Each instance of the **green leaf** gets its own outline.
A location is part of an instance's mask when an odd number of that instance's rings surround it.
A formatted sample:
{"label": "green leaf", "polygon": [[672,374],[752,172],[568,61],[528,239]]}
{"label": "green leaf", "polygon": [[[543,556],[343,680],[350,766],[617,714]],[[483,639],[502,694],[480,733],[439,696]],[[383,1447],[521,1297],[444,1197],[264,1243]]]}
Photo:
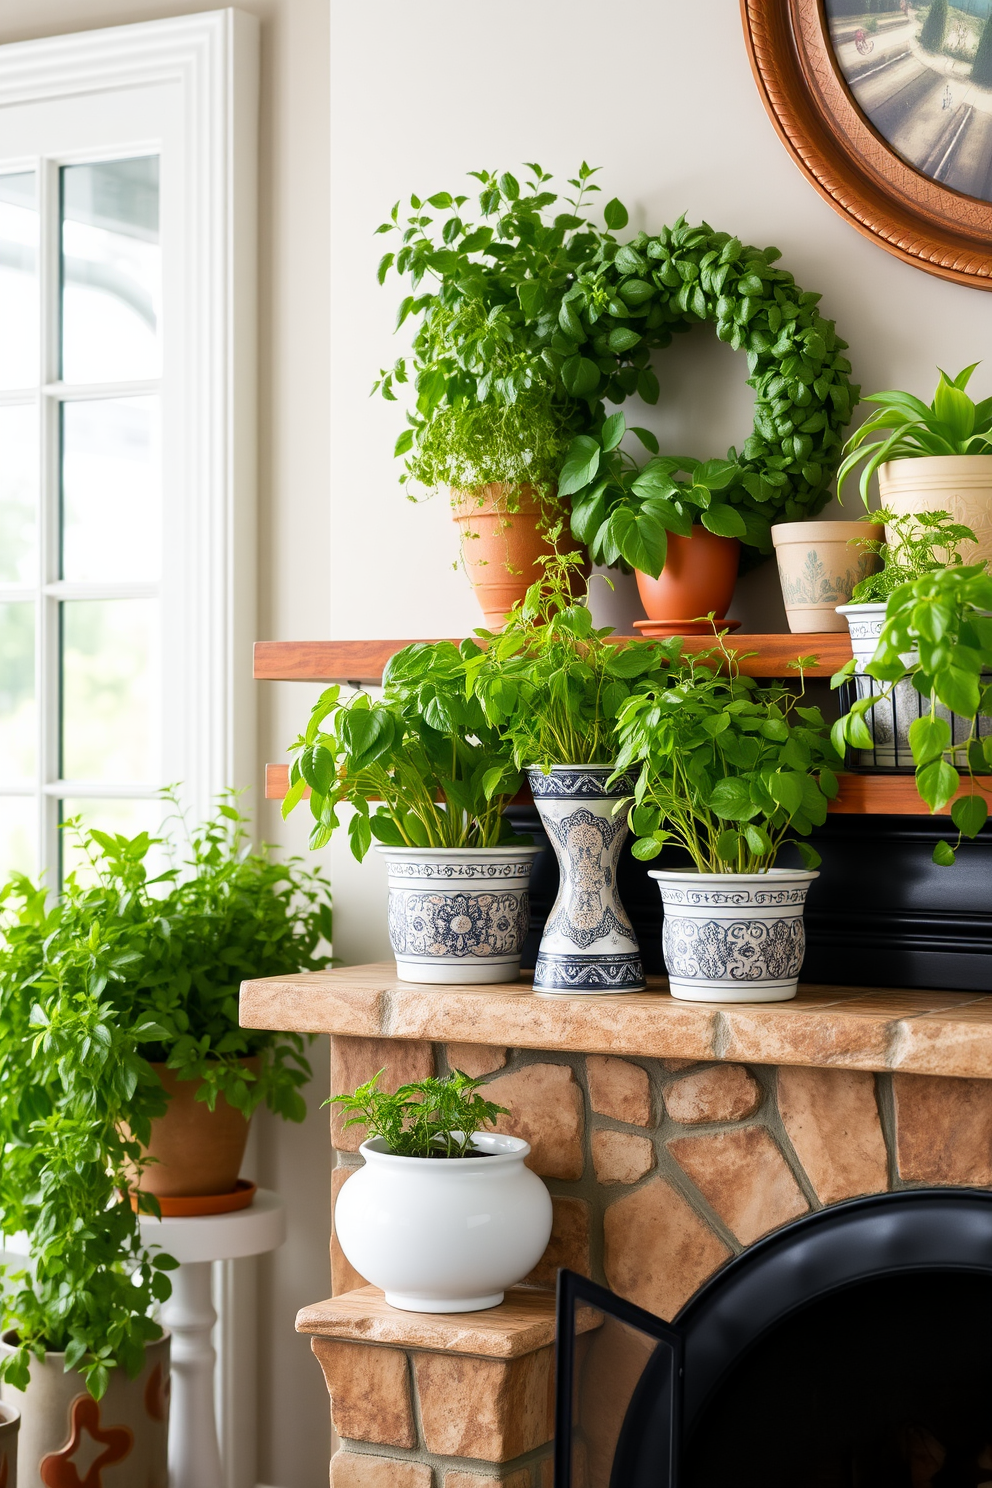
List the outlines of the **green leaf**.
{"label": "green leaf", "polygon": [[746,842],[751,852],[757,856],[764,857],[770,854],[772,850],[772,843],[765,830],[754,823],[747,823],[743,829]]}
{"label": "green leaf", "polygon": [[934,685],[938,698],[953,712],[967,718],[973,718],[977,714],[980,703],[981,693],[978,677],[972,672],[963,670],[957,666],[951,664],[940,669],[935,676]]}
{"label": "green leaf", "polygon": [[926,714],[915,720],[910,725],[908,736],[914,762],[918,765],[924,764],[935,758],[940,758],[951,744],[951,729],[946,721],[931,714]]}
{"label": "green leaf", "polygon": [[607,418],[604,423],[601,436],[601,442],[604,453],[611,451],[619,445],[626,431],[626,426],[623,413],[618,411]]}
{"label": "green leaf", "polygon": [[758,809],[753,803],[747,784],[738,777],[728,777],[717,782],[710,794],[709,807],[720,819],[746,821],[758,814]]}
{"label": "green leaf", "polygon": [[932,856],[932,861],[936,864],[942,866],[953,866],[955,862],[955,853],[948,842],[942,840],[936,844]]}
{"label": "green leaf", "polygon": [[670,834],[663,834],[659,837],[653,836],[639,839],[634,842],[631,847],[632,856],[641,861],[647,861],[656,857],[661,851],[664,844],[664,839]]}
{"label": "green leaf", "polygon": [[642,338],[639,333],[627,327],[618,327],[609,334],[608,341],[609,349],[617,355],[621,355],[640,343]]}
{"label": "green leaf", "polygon": [[711,506],[702,512],[701,523],[709,531],[717,535],[730,538],[739,538],[745,535],[746,527],[741,513],[731,506],[721,503]]}
{"label": "green leaf", "polygon": [[790,817],[800,809],[803,800],[802,777],[794,773],[782,771],[773,771],[768,776],[766,782],[768,790],[774,801],[782,807]]}
{"label": "green leaf", "polygon": [[572,441],[566,459],[559,476],[558,489],[560,497],[574,494],[591,481],[598,471],[601,456],[600,447],[595,439],[587,435],[579,435]]}
{"label": "green leaf", "polygon": [[568,358],[562,365],[561,376],[567,391],[574,397],[587,397],[595,391],[600,381],[600,370],[594,361],[579,355]]}
{"label": "green leaf", "polygon": [[951,808],[951,817],[959,831],[965,836],[973,839],[984,825],[988,817],[988,806],[983,797],[976,793],[961,797],[954,801]]}
{"label": "green leaf", "polygon": [[604,220],[608,229],[612,231],[622,230],[628,223],[629,215],[625,207],[617,198],[613,198],[606,205],[604,209]]}
{"label": "green leaf", "polygon": [[806,870],[811,871],[818,869],[822,861],[821,856],[806,841],[796,840],[793,844],[796,848]]}
{"label": "green leaf", "polygon": [[715,846],[716,855],[724,862],[733,862],[737,857],[741,841],[741,835],[738,831],[731,829],[725,829],[719,834]]}
{"label": "green leaf", "polygon": [[938,811],[955,797],[960,784],[960,778],[958,772],[944,760],[937,760],[921,767],[916,773],[916,781],[919,794],[933,812]]}

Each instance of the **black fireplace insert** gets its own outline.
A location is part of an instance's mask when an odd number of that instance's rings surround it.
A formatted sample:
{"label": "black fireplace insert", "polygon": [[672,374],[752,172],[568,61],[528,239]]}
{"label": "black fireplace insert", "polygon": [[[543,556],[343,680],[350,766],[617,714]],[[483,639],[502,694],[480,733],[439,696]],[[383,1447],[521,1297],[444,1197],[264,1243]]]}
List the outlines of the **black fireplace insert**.
{"label": "black fireplace insert", "polygon": [[807,1216],[765,1238],[728,1263],[699,1290],[670,1324],[568,1270],[559,1274],[554,1488],[978,1488],[992,1484],[992,1192],[928,1188],[854,1200]]}

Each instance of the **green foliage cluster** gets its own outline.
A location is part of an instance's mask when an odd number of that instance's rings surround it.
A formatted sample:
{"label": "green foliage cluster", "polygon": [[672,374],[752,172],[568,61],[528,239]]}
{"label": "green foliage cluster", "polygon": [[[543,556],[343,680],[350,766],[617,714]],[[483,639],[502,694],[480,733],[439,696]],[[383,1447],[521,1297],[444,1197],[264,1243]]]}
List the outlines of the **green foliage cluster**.
{"label": "green foliage cluster", "polygon": [[[658,400],[658,383],[650,365],[651,353],[698,323],[712,323],[720,340],[746,353],[755,400],[754,428],[740,452],[728,452],[734,480],[713,486],[740,518],[742,542],[762,552],[771,552],[771,523],[810,517],[823,507],[841,451],[841,434],[858,400],[859,389],[850,383],[846,344],[816,308],[820,295],[803,292],[788,272],[774,267],[779,250],[752,248],[704,223],[692,227],[682,218],[656,235],[640,232],[624,246],[605,234],[563,298],[550,350],[568,394],[586,400],[595,415],[604,401],[618,403],[635,393],[650,404]],[[585,456],[583,500],[591,502],[602,445],[592,438],[599,426],[573,444],[568,463],[577,472]],[[624,227],[628,214],[618,202],[605,216],[610,230]]]}
{"label": "green foliage cluster", "polygon": [[[887,599],[886,617],[875,654],[865,671],[884,685],[881,696],[886,699],[906,677],[929,705],[928,711],[910,725],[909,740],[916,769],[917,791],[932,814],[952,802],[951,816],[959,835],[954,846],[942,840],[933,851],[934,862],[950,867],[963,837],[974,837],[986,822],[989,809],[974,775],[992,770],[992,730],[980,731],[980,721],[992,717],[992,687],[987,682],[992,669],[992,576],[980,564],[940,569],[900,585]],[[859,698],[832,729],[836,748],[871,749],[873,741],[863,716],[880,701],[878,695]],[[953,745],[948,721],[938,715],[940,705],[972,723],[967,738]],[[833,677],[831,685],[838,686],[854,674],[855,664],[852,660]],[[969,792],[955,800],[964,773],[969,779]]]}
{"label": "green foliage cluster", "polygon": [[881,602],[905,583],[926,574],[963,564],[957,545],[966,540],[975,541],[975,534],[970,528],[952,522],[949,513],[943,511],[899,514],[884,508],[866,516],[863,520],[884,523],[893,534],[893,541],[872,539],[859,540],[858,545],[882,558],[882,568],[859,582],[852,592],[852,603]]}
{"label": "green foliage cluster", "polygon": [[980,37],[972,68],[971,81],[985,88],[992,88],[992,15],[985,20]]}
{"label": "green foliage cluster", "polygon": [[[0,1226],[4,1235],[28,1233],[33,1269],[5,1278],[5,1316],[20,1345],[0,1363],[0,1377],[24,1389],[32,1357],[64,1350],[67,1367],[79,1368],[97,1399],[117,1366],[133,1377],[142,1367],[144,1343],[161,1334],[150,1313],[169,1293],[170,1258],[148,1253],[127,1195],[136,1185],[152,1120],[166,1111],[167,1097],[150,1061],[163,1060],[182,1077],[198,1080],[197,1097],[212,1105],[219,1090],[247,1115],[263,1098],[273,1110],[297,1120],[304,1114],[298,1087],[310,1076],[298,1037],[239,1029],[236,996],[241,977],[326,965],[315,949],[330,927],[327,885],[295,864],[277,865],[248,849],[239,812],[223,803],[217,816],[189,837],[187,862],[150,880],[145,863],[155,843],[146,832],[133,839],[79,830],[93,881],[70,875],[59,902],[48,903],[45,888],[15,874],[0,891]],[[245,1072],[239,1060],[254,1053],[260,1061],[257,1077]]]}
{"label": "green foliage cluster", "polygon": [[331,1097],[327,1104],[340,1104],[349,1117],[345,1126],[364,1125],[370,1138],[381,1138],[393,1155],[418,1158],[462,1158],[472,1153],[476,1134],[495,1123],[500,1114],[509,1114],[506,1108],[485,1099],[477,1093],[483,1082],[459,1071],[399,1087],[395,1093],[387,1093],[378,1087],[381,1069],[370,1081],[358,1088],[354,1094]]}
{"label": "green foliage cluster", "polygon": [[[881,406],[847,441],[844,458],[838,473],[838,497],[842,497],[845,484],[857,466],[864,462],[859,484],[862,500],[868,505],[870,480],[880,466],[888,461],[933,456],[992,454],[992,397],[976,404],[965,390],[977,365],[977,361],[952,378],[940,368],[940,379],[931,405],[901,390],[886,390],[866,397],[865,401]],[[880,430],[891,431],[875,439]]]}
{"label": "green foliage cluster", "polygon": [[509,486],[510,508],[523,487],[532,487],[548,502],[571,436],[585,426],[588,411],[565,391],[545,353],[562,294],[595,245],[597,235],[584,216],[587,196],[599,190],[586,163],[569,183],[573,194],[560,201],[547,172],[532,162],[523,187],[511,173],[471,172],[479,184],[480,224],[466,219],[467,196],[440,191],[426,199],[410,197],[411,214],[401,221],[399,202],[377,232],[400,235],[400,248],[384,254],[377,273],[381,284],[392,271],[409,279],[411,291],[398,307],[397,330],[411,317],[417,322],[410,358],[402,357],[374,384],[384,397],[395,400],[397,387],[412,381],[416,404],[396,445],[396,455],[406,455],[406,476],[430,490],[446,485],[471,492],[493,481]]}
{"label": "green foliage cluster", "polygon": [[[829,802],[837,793],[836,756],[819,709],[802,705],[802,694],[782,683],[764,687],[739,672],[739,657],[720,640],[714,651],[693,657],[674,654],[668,681],[631,696],[620,708],[617,771],[639,770],[628,820],[637,839],[631,851],[641,860],[654,859],[668,843],[683,848],[701,873],[758,873],[772,867],[782,846],[793,841],[807,869],[818,866],[818,854],[800,838],[825,821]],[[797,665],[802,679],[802,666],[815,658],[803,658]]]}
{"label": "green foliage cluster", "polygon": [[923,49],[933,54],[938,53],[943,49],[949,16],[948,0],[932,0],[920,32],[920,44]]}
{"label": "green foliage cluster", "polygon": [[283,810],[286,816],[311,788],[310,807],[315,823],[310,839],[311,847],[324,846],[339,823],[338,809],[343,802],[356,808],[348,826],[352,852],[361,861],[374,839],[391,846],[488,848],[516,840],[501,812],[520,786],[521,777],[513,765],[510,751],[486,716],[479,701],[466,693],[466,670],[482,653],[474,641],[411,644],[392,657],[383,675],[383,698],[376,702],[363,692],[345,698],[337,685],[326,690],[315,705],[306,732],[291,746],[295,754]]}
{"label": "green foliage cluster", "polygon": [[487,721],[510,746],[517,767],[540,765],[545,771],[558,764],[613,764],[617,752],[616,725],[620,710],[631,694],[651,685],[664,673],[669,648],[663,643],[637,640],[616,645],[610,642],[611,629],[594,629],[586,602],[573,598],[573,575],[578,559],[574,554],[547,559],[544,580],[530,587],[522,607],[513,612],[502,633],[489,636],[487,648],[467,658],[467,685],[471,697],[481,706]]}

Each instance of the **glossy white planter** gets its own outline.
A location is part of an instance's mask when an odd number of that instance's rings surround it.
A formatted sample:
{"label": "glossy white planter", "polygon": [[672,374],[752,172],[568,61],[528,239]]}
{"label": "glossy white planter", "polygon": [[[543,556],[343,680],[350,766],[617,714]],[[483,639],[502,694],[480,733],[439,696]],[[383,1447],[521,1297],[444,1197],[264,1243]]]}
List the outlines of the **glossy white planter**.
{"label": "glossy white planter", "polygon": [[492,1156],[461,1159],[426,1159],[395,1156],[378,1137],[361,1145],[365,1164],[341,1189],[335,1209],[335,1229],[342,1248],[350,1263],[371,1283],[382,1288],[391,1306],[415,1312],[467,1312],[499,1305],[506,1289],[525,1278],[543,1254],[551,1234],[552,1202],[544,1183],[523,1164],[531,1147],[519,1137],[481,1133],[473,1140],[476,1148]]}
{"label": "glossy white planter", "polygon": [[805,948],[803,912],[809,884],[820,875],[815,871],[774,868],[760,874],[703,874],[693,871],[651,871],[649,876],[657,880],[664,906],[663,952],[673,998],[705,1002],[768,1002],[794,999]]}
{"label": "glossy white planter", "polygon": [[517,978],[530,917],[528,888],[533,860],[540,849],[530,846],[477,849],[398,848],[378,846],[388,863],[389,901],[389,934],[401,980],[438,984],[509,982]]}

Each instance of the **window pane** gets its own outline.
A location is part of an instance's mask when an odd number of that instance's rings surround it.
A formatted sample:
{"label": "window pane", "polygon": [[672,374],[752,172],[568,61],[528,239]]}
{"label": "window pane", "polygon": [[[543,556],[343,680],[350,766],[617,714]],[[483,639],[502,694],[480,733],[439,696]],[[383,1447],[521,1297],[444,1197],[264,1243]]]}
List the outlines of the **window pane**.
{"label": "window pane", "polygon": [[34,797],[0,797],[0,883],[5,882],[10,873],[17,871],[33,876],[36,871],[36,839],[37,807]]}
{"label": "window pane", "polygon": [[0,780],[5,784],[30,780],[34,777],[36,739],[34,649],[35,610],[33,602],[0,602]]}
{"label": "window pane", "polygon": [[[35,404],[0,407],[0,514],[0,583],[37,583],[36,546],[38,462],[37,410]],[[0,349],[3,344],[3,333],[0,329]]]}
{"label": "window pane", "polygon": [[[156,799],[100,799],[76,798],[60,802],[60,818],[62,822],[78,817],[82,819],[82,826],[132,838],[144,830],[159,837],[164,810],[162,802]],[[67,827],[60,834],[62,878],[74,871],[83,882],[91,882],[95,876],[75,831]],[[145,861],[150,877],[169,867],[164,847],[153,847]]]}
{"label": "window pane", "polygon": [[0,176],[0,389],[26,388],[37,384],[39,363],[39,304],[37,275],[39,232],[35,173],[25,172]]}
{"label": "window pane", "polygon": [[157,600],[67,600],[62,607],[62,733],[62,778],[98,781],[157,783],[157,706],[159,687]]}
{"label": "window pane", "polygon": [[63,578],[73,581],[136,581],[157,579],[160,569],[160,483],[159,398],[143,398],[72,402],[63,404]]}
{"label": "window pane", "polygon": [[158,377],[161,369],[158,333],[161,271],[159,240],[159,157],[149,156],[135,159],[64,167],[62,171],[62,282],[62,377],[69,383],[106,382]]}

